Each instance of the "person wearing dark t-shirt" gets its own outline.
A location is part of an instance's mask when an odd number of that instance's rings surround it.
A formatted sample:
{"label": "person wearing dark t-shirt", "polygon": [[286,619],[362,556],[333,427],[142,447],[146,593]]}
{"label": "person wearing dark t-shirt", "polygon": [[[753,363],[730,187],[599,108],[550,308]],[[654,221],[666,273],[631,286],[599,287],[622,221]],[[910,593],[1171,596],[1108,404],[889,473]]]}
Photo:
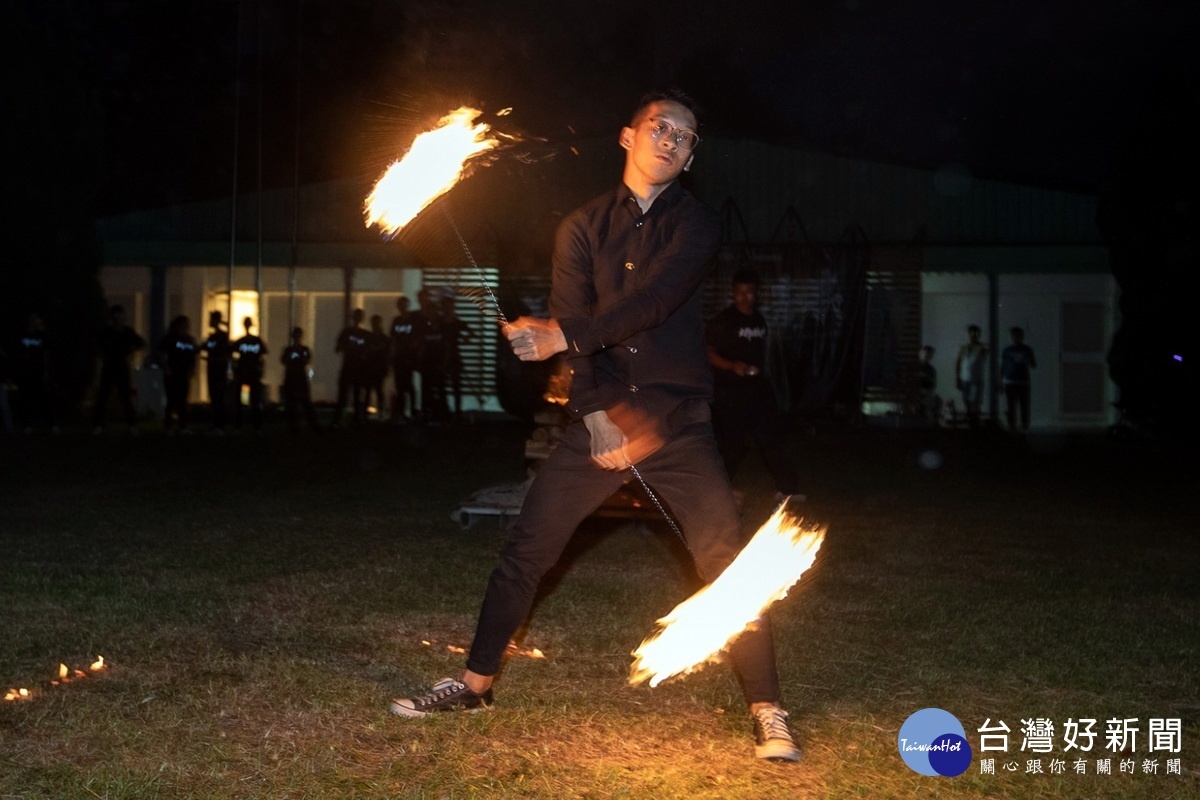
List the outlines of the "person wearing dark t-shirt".
{"label": "person wearing dark t-shirt", "polygon": [[352,314],[352,322],[341,331],[335,345],[335,352],[342,356],[342,361],[338,376],[338,392],[333,424],[340,425],[347,401],[352,404],[353,419],[356,423],[362,421],[362,390],[365,368],[366,348],[368,331],[361,326],[366,313],[361,309],[355,309]]}
{"label": "person wearing dark t-shirt", "polygon": [[472,332],[468,324],[456,315],[455,300],[451,294],[441,299],[441,317],[446,356],[445,361],[445,379],[446,393],[453,396],[455,420],[460,420],[462,416],[462,380],[463,362],[461,346],[472,338]]}
{"label": "person wearing dark t-shirt", "polygon": [[136,433],[136,415],[132,397],[132,381],[130,361],[133,354],[145,347],[145,340],[125,323],[125,314],[122,306],[115,305],[110,308],[110,322],[98,335],[101,357],[100,378],[93,413],[94,431],[99,434],[103,431],[109,395],[115,391],[131,433]]}
{"label": "person wearing dark t-shirt", "polygon": [[446,372],[446,345],[445,332],[439,304],[433,291],[423,288],[418,295],[420,308],[414,315],[414,328],[420,342],[418,368],[421,378],[421,409],[423,420],[443,423],[449,415],[445,394]]}
{"label": "person wearing dark t-shirt", "polygon": [[30,313],[22,333],[15,343],[11,358],[12,379],[17,389],[14,407],[16,422],[26,434],[32,433],[36,424],[41,423],[56,432],[49,369],[49,354],[44,324],[38,315]]}
{"label": "person wearing dark t-shirt", "polygon": [[759,278],[751,269],[738,270],[732,280],[732,303],[708,322],[706,333],[708,360],[714,371],[714,423],[722,457],[731,478],[748,451],[748,439],[756,443],[780,495],[795,495],[798,491],[798,477],[784,445],[781,420],[772,385],[766,373],[767,322],[757,307]]}
{"label": "person wearing dark t-shirt", "polygon": [[371,329],[368,333],[364,356],[363,401],[364,410],[372,405],[372,396],[374,396],[376,409],[381,420],[385,413],[385,392],[384,387],[391,358],[391,341],[383,326],[383,317],[375,313],[370,320]]}
{"label": "person wearing dark t-shirt", "polygon": [[313,432],[319,431],[318,421],[311,397],[311,390],[309,378],[309,366],[311,362],[311,351],[303,342],[303,330],[299,327],[292,329],[290,345],[282,352],[281,361],[284,367],[283,397],[289,429],[294,433],[300,433],[300,417],[302,414]]}
{"label": "person wearing dark t-shirt", "polygon": [[402,420],[408,416],[417,417],[417,402],[413,377],[417,365],[419,346],[415,333],[413,315],[410,311],[410,302],[408,297],[401,295],[397,300],[398,315],[393,318],[391,326],[392,350],[392,366],[395,389],[392,417],[394,422]]}
{"label": "person wearing dark t-shirt", "polygon": [[251,332],[254,325],[252,317],[246,317],[244,321],[245,335],[233,343],[233,352],[236,357],[234,365],[234,377],[239,396],[235,411],[235,426],[241,428],[243,416],[243,405],[240,400],[240,389],[244,386],[249,388],[249,402],[252,428],[257,432],[261,430],[264,395],[263,379],[265,357],[268,353],[267,345],[261,338]]}
{"label": "person wearing dark t-shirt", "polygon": [[166,405],[164,416],[164,429],[171,434],[173,422],[180,432],[187,432],[190,419],[188,397],[191,382],[200,348],[190,333],[190,321],[187,316],[179,315],[172,320],[168,332],[159,345],[159,359],[163,370]]}
{"label": "person wearing dark t-shirt", "polygon": [[201,346],[206,360],[206,382],[211,408],[213,428],[212,433],[223,434],[227,423],[227,397],[232,348],[229,334],[224,325],[222,312],[215,310],[210,313],[209,320],[211,332]]}

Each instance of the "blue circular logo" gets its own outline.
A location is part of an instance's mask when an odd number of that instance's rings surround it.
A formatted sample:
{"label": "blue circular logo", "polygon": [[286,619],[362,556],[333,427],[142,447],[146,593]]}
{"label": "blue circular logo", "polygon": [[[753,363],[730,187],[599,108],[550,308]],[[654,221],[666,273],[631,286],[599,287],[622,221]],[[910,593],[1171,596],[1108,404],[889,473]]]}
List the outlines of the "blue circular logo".
{"label": "blue circular logo", "polygon": [[924,708],[912,714],[900,728],[897,745],[902,759],[909,768],[922,775],[952,777],[960,775],[969,768],[972,757],[972,750],[966,739],[965,730],[959,720],[947,711],[936,708]]}

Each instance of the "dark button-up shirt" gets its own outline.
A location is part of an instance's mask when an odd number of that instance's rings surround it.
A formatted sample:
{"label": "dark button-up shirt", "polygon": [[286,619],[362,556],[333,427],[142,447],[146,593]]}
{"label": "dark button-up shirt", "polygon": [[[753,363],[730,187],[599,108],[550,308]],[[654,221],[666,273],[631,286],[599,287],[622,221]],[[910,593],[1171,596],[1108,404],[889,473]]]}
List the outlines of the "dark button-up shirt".
{"label": "dark button-up shirt", "polygon": [[593,200],[568,216],[559,227],[555,245],[550,309],[564,333],[572,379],[568,408],[577,417],[625,403],[659,421],[666,433],[690,422],[708,419],[708,405],[712,392],[712,375],[706,358],[701,300],[702,284],[721,239],[720,218],[674,181],[663,191],[644,214],[631,191],[623,185]]}

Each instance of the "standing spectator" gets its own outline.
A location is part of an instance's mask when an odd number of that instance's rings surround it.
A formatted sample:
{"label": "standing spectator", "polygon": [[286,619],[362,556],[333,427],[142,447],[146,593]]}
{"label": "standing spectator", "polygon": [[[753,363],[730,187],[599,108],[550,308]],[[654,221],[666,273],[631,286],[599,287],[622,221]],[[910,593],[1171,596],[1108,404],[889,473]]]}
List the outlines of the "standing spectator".
{"label": "standing spectator", "polygon": [[283,395],[288,426],[292,433],[299,433],[299,418],[302,413],[313,432],[319,432],[317,417],[311,397],[311,390],[309,378],[309,366],[311,362],[311,350],[303,344],[303,331],[299,326],[292,329],[290,345],[283,352],[281,359],[284,369]]}
{"label": "standing spectator", "polygon": [[333,425],[340,425],[347,401],[351,402],[353,418],[356,423],[362,420],[362,400],[368,331],[361,326],[365,315],[364,309],[354,309],[351,323],[341,331],[335,345],[335,352],[343,356],[338,378],[338,393]]}
{"label": "standing spectator", "polygon": [[251,332],[254,326],[253,317],[246,316],[243,322],[246,334],[233,343],[233,349],[236,359],[234,366],[235,385],[238,393],[238,400],[235,410],[235,426],[240,429],[242,425],[243,407],[240,396],[242,386],[249,387],[249,401],[252,427],[257,432],[261,432],[262,416],[264,400],[263,379],[265,357],[268,353],[267,345],[262,339]]}
{"label": "standing spectator", "polygon": [[772,384],[766,373],[767,321],[757,307],[759,280],[754,270],[742,269],[734,274],[731,284],[732,303],[716,315],[707,325],[706,338],[708,361],[714,372],[714,424],[722,457],[728,474],[731,478],[748,451],[747,441],[752,440],[759,449],[780,497],[798,494],[798,477],[788,455],[783,434],[783,427]]}
{"label": "standing spectator", "polygon": [[17,391],[15,409],[16,422],[26,434],[31,434],[36,423],[40,422],[50,428],[53,433],[59,432],[55,422],[49,370],[49,354],[45,329],[41,317],[32,312],[27,318],[21,337],[17,341],[12,361],[12,375]]}
{"label": "standing spectator", "polygon": [[1020,423],[1022,431],[1028,431],[1030,419],[1031,381],[1031,370],[1037,367],[1034,351],[1030,346],[1024,343],[1024,330],[1020,327],[1014,327],[1010,329],[1011,344],[1003,349],[1001,360],[1001,375],[1006,397],[1006,412],[1007,422],[1010,430],[1016,430],[1018,408],[1020,415]]}
{"label": "standing spectator", "polygon": [[397,300],[398,315],[393,319],[391,327],[392,347],[392,365],[395,389],[395,394],[392,413],[394,422],[400,422],[409,416],[416,417],[418,412],[413,376],[418,362],[419,344],[414,329],[414,319],[410,309],[410,299],[402,294]]}
{"label": "standing spectator", "polygon": [[937,371],[932,362],[935,351],[934,347],[927,345],[920,348],[917,369],[917,402],[918,410],[922,418],[930,422],[934,427],[938,427],[941,414],[941,399],[937,393]]}
{"label": "standing spectator", "polygon": [[103,433],[109,395],[115,390],[130,432],[136,434],[136,415],[132,397],[132,384],[130,360],[133,354],[145,347],[145,340],[125,323],[125,314],[122,306],[115,305],[110,308],[108,325],[100,331],[101,368],[100,379],[93,412],[94,434]]}
{"label": "standing spectator", "polygon": [[166,398],[166,407],[164,417],[164,430],[171,434],[173,420],[180,432],[189,433],[189,412],[188,395],[200,348],[190,333],[190,319],[182,314],[173,319],[165,336],[159,346],[159,359],[163,369]]}
{"label": "standing spectator", "polygon": [[433,292],[423,288],[418,295],[420,307],[415,316],[414,326],[420,340],[420,352],[418,366],[421,378],[421,400],[422,416],[427,421],[444,422],[449,414],[445,396],[446,344],[440,311]]}
{"label": "standing spectator", "polygon": [[224,434],[227,421],[228,382],[232,351],[229,334],[226,329],[221,310],[214,310],[209,315],[210,334],[203,343],[202,348],[206,358],[206,376],[207,388],[210,400],[213,426],[212,433],[219,435]]}
{"label": "standing spectator", "polygon": [[374,407],[377,411],[378,417],[382,420],[385,414],[385,392],[384,387],[391,358],[391,342],[383,326],[383,317],[375,313],[370,320],[371,327],[368,334],[364,359],[365,368],[363,409],[372,407],[372,394],[375,399]]}
{"label": "standing spectator", "polygon": [[976,429],[980,426],[981,409],[984,392],[989,349],[980,341],[981,331],[980,326],[972,324],[967,328],[969,341],[960,348],[956,361],[955,369],[957,378],[957,387],[961,393],[970,429]]}
{"label": "standing spectator", "polygon": [[453,395],[455,420],[462,420],[462,390],[461,379],[463,368],[463,361],[461,353],[461,345],[472,338],[472,332],[469,326],[456,315],[455,300],[453,294],[445,294],[440,301],[443,337],[446,356],[445,381],[447,392]]}

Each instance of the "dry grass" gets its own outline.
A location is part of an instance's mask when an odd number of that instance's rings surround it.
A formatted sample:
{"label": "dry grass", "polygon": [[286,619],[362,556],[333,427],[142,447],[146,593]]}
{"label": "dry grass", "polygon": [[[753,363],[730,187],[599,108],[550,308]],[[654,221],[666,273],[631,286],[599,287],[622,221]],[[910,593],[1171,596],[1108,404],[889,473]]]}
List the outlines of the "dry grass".
{"label": "dry grass", "polygon": [[[1194,468],[1156,452],[1112,453],[1100,441],[1043,439],[1026,446],[1000,439],[879,432],[826,433],[796,438],[812,514],[831,526],[816,569],[774,613],[787,706],[806,757],[794,767],[752,759],[749,724],[735,679],[720,665],[654,689],[624,686],[630,651],[691,584],[669,532],[662,525],[600,522],[587,525],[523,641],[548,657],[511,659],[491,713],[412,721],[387,715],[387,699],[459,668],[481,594],[503,531],[486,521],[465,532],[449,517],[458,500],[483,485],[520,478],[522,429],[499,423],[416,436],[387,429],[302,440],[272,432],[260,439],[64,438],[7,441],[9,467],[0,483],[0,603],[7,627],[0,653],[0,686],[32,686],[33,702],[0,704],[0,797],[131,798],[613,798],[1196,798],[1200,691],[1194,667],[1200,646],[1200,589]],[[980,775],[977,763],[958,779],[931,779],[909,772],[895,751],[898,728],[909,714],[928,705],[947,708],[964,722],[973,746],[984,718],[1005,718],[1016,732],[1023,717],[1182,717],[1184,776]],[[771,494],[756,463],[737,480],[747,494],[746,519],[765,518]],[[99,652],[112,669],[64,687],[47,685],[59,661],[84,665]],[[918,468],[916,454],[932,446],[946,457],[938,471]]]}

